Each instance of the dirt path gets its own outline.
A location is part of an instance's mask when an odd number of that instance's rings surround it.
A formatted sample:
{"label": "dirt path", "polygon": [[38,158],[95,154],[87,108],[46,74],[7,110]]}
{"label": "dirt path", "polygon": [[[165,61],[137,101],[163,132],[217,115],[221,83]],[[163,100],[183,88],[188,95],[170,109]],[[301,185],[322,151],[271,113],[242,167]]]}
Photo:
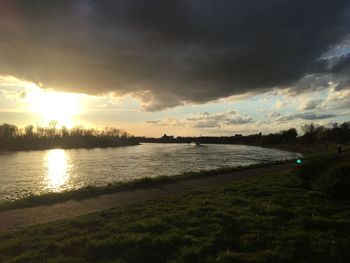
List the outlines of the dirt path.
{"label": "dirt path", "polygon": [[289,164],[272,165],[267,167],[250,169],[232,172],[215,176],[187,180],[135,190],[119,192],[112,194],[108,194],[93,198],[79,201],[73,200],[61,203],[50,205],[42,205],[34,207],[11,210],[0,211],[0,232],[5,232],[11,230],[16,230],[27,226],[46,223],[54,221],[73,217],[122,206],[143,202],[147,200],[173,195],[182,194],[188,191],[218,185],[222,185],[230,181],[237,180],[243,178],[262,175],[263,174],[286,170],[291,168],[294,164],[288,163]]}

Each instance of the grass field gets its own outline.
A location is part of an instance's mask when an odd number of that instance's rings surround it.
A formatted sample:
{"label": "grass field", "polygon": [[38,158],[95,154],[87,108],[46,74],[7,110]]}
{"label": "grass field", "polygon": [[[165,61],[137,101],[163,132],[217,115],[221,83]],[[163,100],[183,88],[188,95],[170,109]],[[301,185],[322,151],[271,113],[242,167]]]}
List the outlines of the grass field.
{"label": "grass field", "polygon": [[[308,183],[301,181],[297,169],[273,174],[268,174],[233,182],[223,187],[193,191],[180,197],[160,199],[124,208],[115,209],[63,221],[32,227],[0,236],[0,262],[216,262],[350,262],[350,199],[332,197]],[[336,159],[335,164],[330,161],[329,165],[339,165]],[[350,160],[348,155],[342,162]]]}

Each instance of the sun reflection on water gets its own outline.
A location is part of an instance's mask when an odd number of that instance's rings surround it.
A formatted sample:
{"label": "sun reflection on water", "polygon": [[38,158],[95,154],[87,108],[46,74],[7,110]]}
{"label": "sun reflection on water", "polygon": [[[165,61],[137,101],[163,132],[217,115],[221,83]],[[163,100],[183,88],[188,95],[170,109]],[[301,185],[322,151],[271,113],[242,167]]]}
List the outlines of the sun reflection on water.
{"label": "sun reflection on water", "polygon": [[64,186],[67,181],[69,177],[68,156],[64,150],[60,149],[49,150],[46,157],[47,173],[48,188],[51,190],[55,191],[59,191]]}

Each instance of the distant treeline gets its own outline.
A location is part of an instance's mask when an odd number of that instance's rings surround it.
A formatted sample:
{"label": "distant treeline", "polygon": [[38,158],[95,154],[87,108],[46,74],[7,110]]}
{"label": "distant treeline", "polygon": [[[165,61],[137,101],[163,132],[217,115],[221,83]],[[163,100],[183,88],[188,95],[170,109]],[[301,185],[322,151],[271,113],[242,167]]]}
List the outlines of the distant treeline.
{"label": "distant treeline", "polygon": [[197,142],[201,143],[230,144],[262,145],[297,144],[302,144],[306,145],[308,144],[333,142],[334,143],[349,144],[350,140],[350,122],[345,122],[339,125],[334,123],[333,127],[329,128],[322,126],[317,126],[313,123],[307,124],[301,127],[303,134],[299,136],[296,128],[291,128],[287,130],[283,130],[279,132],[266,135],[262,135],[262,133],[254,134],[245,136],[238,134],[231,136],[225,136],[217,137],[211,136],[189,137],[177,137],[165,135],[161,138],[139,137],[134,138],[141,142],[168,143],[186,143]]}
{"label": "distant treeline", "polygon": [[236,134],[232,136],[223,136],[219,137],[211,136],[189,137],[177,137],[165,135],[159,138],[145,137],[135,137],[120,129],[110,127],[102,129],[86,128],[80,126],[69,129],[65,127],[57,128],[57,122],[52,121],[48,127],[35,127],[31,125],[21,128],[11,124],[4,124],[0,125],[0,151],[13,150],[31,150],[61,148],[82,148],[109,147],[135,145],[143,142],[164,143],[189,143],[193,142],[219,144],[235,144],[258,145],[277,145],[284,144],[293,145],[297,144],[332,143],[349,144],[350,140],[350,122],[345,122],[341,124],[335,124],[330,128],[322,126],[317,126],[312,123],[300,127],[304,134],[299,135],[296,128],[292,128],[275,133],[264,135],[261,133],[244,136],[240,134]]}
{"label": "distant treeline", "polygon": [[13,150],[33,150],[59,148],[84,148],[105,147],[109,147],[133,145],[137,145],[138,141],[132,136],[123,130],[115,128],[106,128],[102,129],[86,128],[80,126],[69,129],[63,126],[61,128],[57,128],[57,122],[51,121],[49,127],[34,127],[33,125],[29,125],[24,128],[18,128],[17,126],[10,124],[4,124],[0,125],[0,151]]}

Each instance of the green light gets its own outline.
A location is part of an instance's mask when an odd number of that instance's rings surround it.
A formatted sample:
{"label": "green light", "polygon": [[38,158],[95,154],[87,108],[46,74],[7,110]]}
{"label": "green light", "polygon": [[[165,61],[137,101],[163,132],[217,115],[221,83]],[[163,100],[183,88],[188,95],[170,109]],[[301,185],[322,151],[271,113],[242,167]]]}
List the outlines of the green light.
{"label": "green light", "polygon": [[297,159],[296,162],[297,164],[301,164],[302,162],[302,160],[301,159]]}

